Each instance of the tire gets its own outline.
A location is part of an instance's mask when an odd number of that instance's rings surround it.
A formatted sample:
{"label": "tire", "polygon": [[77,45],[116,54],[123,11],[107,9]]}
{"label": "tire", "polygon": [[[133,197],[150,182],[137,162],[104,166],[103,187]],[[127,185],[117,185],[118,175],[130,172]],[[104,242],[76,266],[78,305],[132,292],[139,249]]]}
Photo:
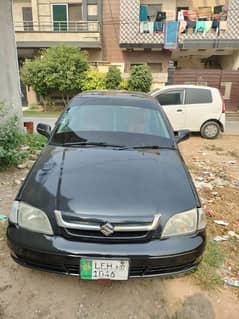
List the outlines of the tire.
{"label": "tire", "polygon": [[201,128],[200,132],[202,137],[208,139],[213,139],[217,138],[220,132],[220,126],[217,122],[213,121],[209,121],[205,123],[204,123]]}

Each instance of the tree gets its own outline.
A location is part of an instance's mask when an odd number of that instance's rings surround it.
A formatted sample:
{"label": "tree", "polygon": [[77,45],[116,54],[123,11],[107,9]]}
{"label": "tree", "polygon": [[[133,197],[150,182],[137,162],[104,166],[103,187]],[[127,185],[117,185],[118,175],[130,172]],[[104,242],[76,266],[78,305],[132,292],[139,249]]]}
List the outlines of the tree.
{"label": "tree", "polygon": [[128,82],[128,86],[129,90],[134,91],[136,91],[149,92],[152,82],[152,75],[150,70],[148,66],[146,65],[135,65],[137,66],[133,66],[130,71],[130,77]]}
{"label": "tree", "polygon": [[106,88],[106,79],[105,74],[97,70],[96,68],[92,67],[85,72],[84,79],[82,80],[81,87],[83,91],[92,90],[105,90]]}
{"label": "tree", "polygon": [[109,89],[118,89],[120,84],[122,80],[121,73],[119,69],[117,67],[113,65],[114,66],[110,66],[108,71],[106,75],[106,88]]}
{"label": "tree", "polygon": [[71,96],[81,91],[81,83],[84,78],[85,72],[89,68],[86,52],[80,50],[80,48],[62,45],[62,46],[48,48],[41,51],[41,55],[33,60],[25,62],[21,70],[21,76],[22,80],[26,85],[30,86],[40,95],[45,99],[49,95],[53,93],[61,95],[62,98],[65,105],[67,104]]}

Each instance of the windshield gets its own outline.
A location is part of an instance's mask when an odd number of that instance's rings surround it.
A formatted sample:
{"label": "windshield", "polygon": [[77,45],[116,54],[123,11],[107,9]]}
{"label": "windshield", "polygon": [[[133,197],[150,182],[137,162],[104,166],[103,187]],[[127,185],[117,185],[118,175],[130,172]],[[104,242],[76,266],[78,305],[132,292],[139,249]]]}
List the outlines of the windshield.
{"label": "windshield", "polygon": [[71,107],[64,113],[57,126],[51,142],[55,144],[62,144],[82,142],[97,142],[115,144],[120,146],[124,146],[136,144],[142,145],[157,144],[164,144],[172,143],[166,124],[159,110],[155,109],[132,106],[96,105],[81,105]]}

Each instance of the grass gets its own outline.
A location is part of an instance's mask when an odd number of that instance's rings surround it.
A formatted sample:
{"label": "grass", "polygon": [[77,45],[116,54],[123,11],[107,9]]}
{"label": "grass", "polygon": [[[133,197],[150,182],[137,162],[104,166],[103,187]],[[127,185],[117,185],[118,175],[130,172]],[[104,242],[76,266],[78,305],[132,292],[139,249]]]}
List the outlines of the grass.
{"label": "grass", "polygon": [[38,150],[41,150],[46,143],[47,141],[46,137],[43,136],[37,133],[33,134],[26,134],[24,137],[24,144],[30,147],[31,154]]}
{"label": "grass", "polygon": [[48,111],[42,112],[44,111],[30,110],[27,110],[23,111],[23,116],[26,117],[31,117],[48,118],[55,118],[59,116],[61,112],[59,111]]}
{"label": "grass", "polygon": [[192,275],[196,283],[204,288],[208,290],[212,290],[218,288],[223,284],[223,280],[222,279],[218,273],[218,269],[222,265],[225,258],[225,256],[222,252],[220,248],[218,243],[213,241],[208,241],[207,244],[203,259],[199,266],[197,271]]}

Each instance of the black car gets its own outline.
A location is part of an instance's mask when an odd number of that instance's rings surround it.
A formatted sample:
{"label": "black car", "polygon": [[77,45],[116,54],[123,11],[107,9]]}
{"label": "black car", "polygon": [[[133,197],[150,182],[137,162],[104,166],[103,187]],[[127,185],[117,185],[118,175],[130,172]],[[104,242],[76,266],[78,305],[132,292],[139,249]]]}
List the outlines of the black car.
{"label": "black car", "polygon": [[7,231],[8,242],[13,259],[20,264],[45,270],[79,276],[83,279],[102,279],[123,280],[136,277],[149,277],[184,273],[194,270],[199,263],[205,246],[205,216],[194,185],[177,147],[177,143],[188,137],[188,131],[180,131],[174,134],[165,114],[156,100],[143,94],[104,91],[106,92],[88,92],[75,96],[57,122],[53,131],[48,125],[38,124],[38,132],[48,137],[49,141],[24,182],[13,204]]}

